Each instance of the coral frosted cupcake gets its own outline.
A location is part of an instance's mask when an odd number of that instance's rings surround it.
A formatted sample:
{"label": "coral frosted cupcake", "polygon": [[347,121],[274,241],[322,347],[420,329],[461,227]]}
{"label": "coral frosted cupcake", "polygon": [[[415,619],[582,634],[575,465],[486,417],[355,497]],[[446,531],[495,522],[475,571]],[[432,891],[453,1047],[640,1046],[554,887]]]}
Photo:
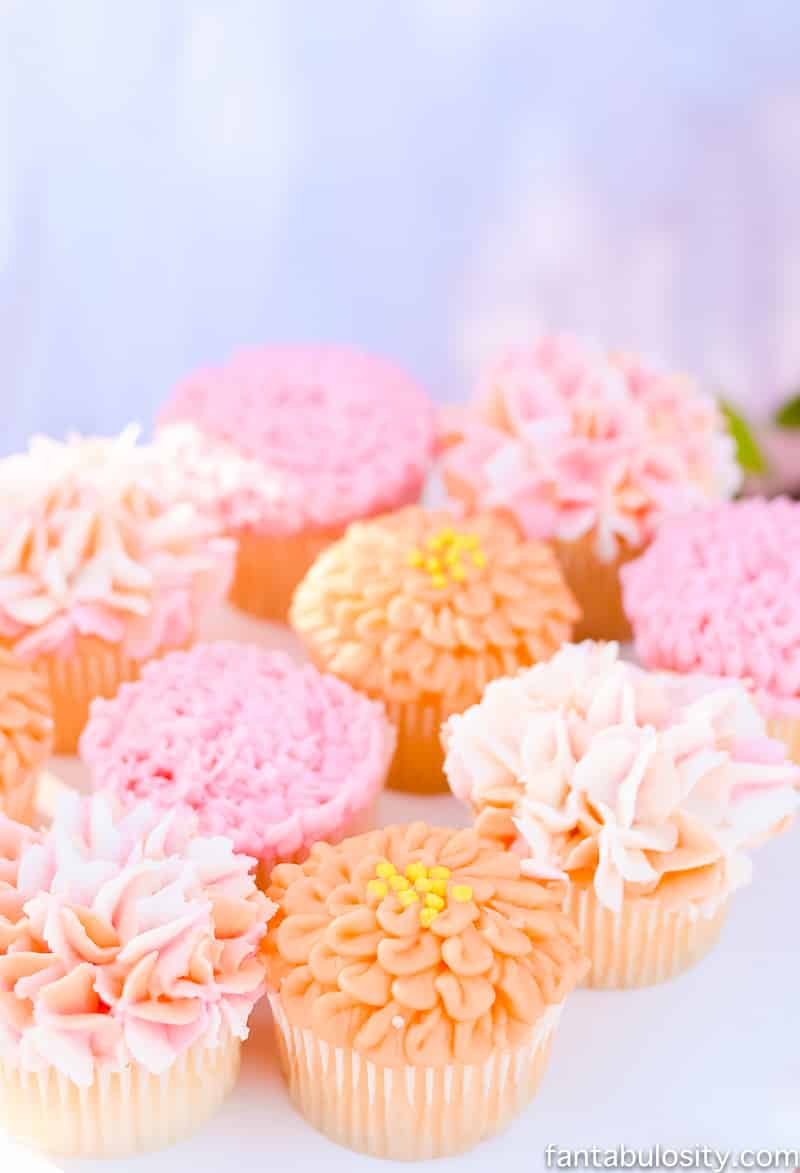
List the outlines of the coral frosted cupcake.
{"label": "coral frosted cupcake", "polygon": [[394,746],[394,733],[381,707],[332,676],[322,675],[309,665],[296,665],[287,655],[238,644],[215,643],[172,654],[146,667],[139,681],[124,685],[112,701],[96,701],[80,745],[81,756],[90,768],[94,787],[111,791],[124,806],[134,806],[144,799],[165,810],[186,808],[196,812],[202,832],[230,837],[237,849],[257,858],[263,878],[277,861],[302,859],[317,839],[336,840],[371,826]]}
{"label": "coral frosted cupcake", "polygon": [[592,964],[590,983],[598,988],[647,985],[676,975],[701,957],[718,937],[732,892],[751,878],[748,849],[787,825],[798,803],[792,787],[800,773],[786,758],[782,743],[767,738],[764,722],[743,686],[731,681],[650,673],[619,660],[616,644],[567,646],[548,663],[489,686],[481,703],[448,723],[446,772],[454,792],[473,807],[480,833],[525,854],[524,873],[547,879],[570,879],[567,910],[575,921]]}
{"label": "coral frosted cupcake", "polygon": [[119,820],[100,797],[82,803],[74,795],[61,806],[50,832],[38,834],[0,815],[0,1126],[9,1137],[53,1153],[90,1157],[120,1156],[169,1144],[197,1128],[217,1108],[235,1083],[250,1010],[263,992],[264,965],[258,949],[274,906],[257,888],[249,871],[253,861],[234,853],[229,841],[197,837],[193,820],[156,816],[146,806]]}
{"label": "coral frosted cupcake", "polygon": [[444,718],[475,703],[490,680],[547,658],[566,640],[579,613],[549,546],[521,539],[513,522],[489,515],[476,515],[456,524],[449,513],[414,507],[348,528],[346,536],[323,553],[299,587],[292,604],[291,621],[317,664],[385,702],[391,720],[398,729],[398,744],[389,783],[399,788],[425,791],[445,789],[439,731]]}
{"label": "coral frosted cupcake", "polygon": [[57,752],[74,752],[94,695],[113,695],[120,681],[137,676],[142,662],[168,649],[190,643],[199,615],[226,593],[235,552],[231,541],[219,536],[217,527],[189,503],[176,500],[172,472],[150,447],[136,445],[136,429],[130,428],[114,439],[71,439],[65,444],[37,436],[27,453],[0,460],[0,640],[47,678],[54,714]]}
{"label": "coral frosted cupcake", "polygon": [[786,499],[752,500],[720,506],[701,515],[674,519],[664,526],[648,552],[623,572],[624,603],[632,624],[638,656],[649,667],[685,673],[698,672],[742,679],[752,688],[773,735],[784,739],[794,760],[800,763],[800,613],[796,604],[800,590],[800,504]]}
{"label": "coral frosted cupcake", "polygon": [[273,347],[240,352],[223,367],[195,372],[178,386],[159,417],[159,442],[167,446],[192,483],[192,493],[203,491],[240,547],[231,598],[240,608],[265,618],[285,620],[293,590],[318,553],[352,521],[418,501],[432,455],[434,436],[433,409],[426,395],[411,378],[388,361],[354,350],[332,347]]}
{"label": "coral frosted cupcake", "polygon": [[577,637],[626,639],[630,635],[620,599],[619,567],[647,546],[665,515],[732,495],[741,480],[732,442],[713,399],[699,393],[687,377],[658,370],[624,353],[605,353],[570,337],[546,337],[528,347],[507,350],[486,373],[472,409],[451,418],[451,446],[445,455],[445,480],[451,495],[473,509],[476,505],[511,511],[528,537],[553,540],[567,579],[584,613]]}
{"label": "coral frosted cupcake", "polygon": [[0,809],[16,821],[28,823],[34,819],[37,775],[52,750],[53,739],[52,709],[46,684],[38,674],[5,648],[0,647]]}
{"label": "coral frosted cupcake", "polygon": [[270,995],[283,1068],[294,1105],[314,1126],[338,1143],[375,1156],[409,1160],[460,1153],[504,1128],[533,1096],[543,1073],[563,1002],[586,970],[574,928],[560,910],[561,893],[521,874],[520,858],[480,839],[473,830],[456,831],[417,824],[385,828],[338,845],[317,844],[305,864],[276,867],[268,894],[279,905],[266,942]]}

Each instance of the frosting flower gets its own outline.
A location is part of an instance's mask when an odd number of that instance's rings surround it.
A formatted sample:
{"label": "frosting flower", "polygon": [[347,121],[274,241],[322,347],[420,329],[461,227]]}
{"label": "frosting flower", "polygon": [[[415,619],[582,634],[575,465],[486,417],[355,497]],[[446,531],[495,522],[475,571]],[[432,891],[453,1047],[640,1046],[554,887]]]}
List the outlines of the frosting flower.
{"label": "frosting flower", "polygon": [[40,676],[8,650],[0,646],[0,797],[8,799],[11,792],[32,776],[49,756],[53,740],[53,725],[49,695]]}
{"label": "frosting flower", "polygon": [[34,438],[27,453],[0,460],[0,636],[26,659],[52,653],[70,655],[77,636],[95,636],[112,644],[123,644],[128,655],[142,660],[162,646],[180,645],[190,637],[198,610],[224,596],[232,571],[234,547],[228,540],[217,536],[217,527],[185,500],[181,502],[173,473],[153,448],[136,446],[136,428],[130,428],[114,439],[69,439],[65,444],[42,437]]}
{"label": "frosting flower", "polygon": [[732,495],[741,481],[734,446],[713,400],[699,393],[689,378],[660,371],[627,354],[602,352],[572,337],[545,337],[529,347],[507,350],[487,373],[472,410],[450,418],[453,445],[444,457],[448,483],[469,503],[511,510],[528,536],[572,542],[590,535],[599,559],[611,563],[623,548],[639,548],[650,540],[665,515]]}
{"label": "frosting flower", "polygon": [[165,1071],[198,1040],[213,1048],[224,1031],[239,1039],[247,1038],[249,1013],[263,991],[264,968],[258,949],[274,905],[257,889],[249,872],[253,861],[234,853],[230,841],[197,837],[195,822],[174,816],[158,817],[146,805],[118,821],[103,798],[82,801],[75,794],[65,800],[49,833],[28,831],[0,815],[0,1057],[31,1072],[53,1067],[81,1087],[90,1087],[98,1069],[119,1070],[133,1060],[154,1075]]}
{"label": "frosting flower", "polygon": [[523,876],[519,857],[479,838],[473,830],[453,831],[419,824],[391,827],[353,838],[336,847],[317,843],[305,864],[277,866],[268,893],[280,905],[266,941],[269,983],[279,992],[282,1009],[294,1026],[311,1029],[325,1043],[351,1049],[384,1066],[444,1066],[454,1060],[468,1064],[482,1063],[496,1047],[509,1051],[525,1043],[549,1006],[560,1004],[586,971],[575,930],[560,909],[560,893]]}
{"label": "frosting flower", "polygon": [[478,829],[487,835],[510,839],[530,855],[522,867],[529,874],[551,879],[562,877],[593,883],[599,901],[608,908],[619,911],[624,897],[658,893],[668,900],[691,902],[709,916],[729,892],[749,880],[750,866],[745,850],[784,826],[798,804],[792,788],[800,773],[786,758],[783,745],[766,737],[764,722],[742,686],[718,679],[651,674],[618,659],[618,646],[587,643],[565,647],[553,659],[516,677],[491,684],[480,704],[449,721],[443,734],[447,750],[445,769],[453,791],[479,811]]}

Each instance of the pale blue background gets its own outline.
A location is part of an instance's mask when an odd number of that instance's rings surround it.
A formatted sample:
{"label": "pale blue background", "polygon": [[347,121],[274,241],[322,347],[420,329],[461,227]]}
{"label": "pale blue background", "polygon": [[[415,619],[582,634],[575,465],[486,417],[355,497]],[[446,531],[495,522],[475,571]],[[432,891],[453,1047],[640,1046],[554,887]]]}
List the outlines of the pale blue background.
{"label": "pale blue background", "polygon": [[112,430],[133,417],[147,422],[169,386],[187,367],[221,358],[236,343],[292,339],[350,341],[387,353],[409,366],[442,398],[455,397],[496,342],[545,326],[568,326],[654,351],[691,366],[759,411],[800,380],[800,44],[797,0],[620,3],[567,0],[286,0],[282,2],[179,0],[0,0],[0,395],[3,451],[22,445],[30,430]]}

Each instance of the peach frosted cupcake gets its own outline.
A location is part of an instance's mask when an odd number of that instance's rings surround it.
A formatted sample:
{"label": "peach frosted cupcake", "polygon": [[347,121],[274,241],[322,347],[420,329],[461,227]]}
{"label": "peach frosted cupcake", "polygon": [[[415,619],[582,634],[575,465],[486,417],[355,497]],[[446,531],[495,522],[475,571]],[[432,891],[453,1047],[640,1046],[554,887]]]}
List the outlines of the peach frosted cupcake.
{"label": "peach frosted cupcake", "polygon": [[51,751],[53,742],[52,710],[46,684],[38,674],[5,648],[0,647],[0,809],[16,821],[28,823],[34,819],[37,775]]}
{"label": "peach frosted cupcake", "polygon": [[730,496],[741,482],[733,441],[712,398],[700,394],[689,378],[661,370],[622,352],[604,352],[572,337],[545,337],[527,347],[509,348],[486,373],[471,409],[451,417],[450,447],[445,456],[445,480],[451,495],[469,508],[486,507],[511,511],[527,536],[553,541],[569,583],[584,613],[577,637],[629,639],[629,632],[620,597],[619,567],[646,547],[665,516]]}
{"label": "peach frosted cupcake", "polygon": [[74,794],[64,801],[49,832],[37,833],[0,816],[0,1128],[11,1138],[54,1153],[87,1157],[121,1156],[171,1143],[199,1127],[216,1109],[235,1083],[250,1010],[263,992],[264,965],[258,948],[274,906],[257,888],[249,871],[253,861],[234,853],[229,841],[197,837],[194,820],[156,816],[146,806],[119,820],[100,797],[82,802]]}
{"label": "peach frosted cupcake", "polygon": [[780,498],[771,500],[754,499],[720,506],[701,515],[674,519],[664,526],[648,552],[623,572],[624,603],[632,624],[637,654],[648,667],[684,673],[699,672],[740,679],[751,688],[766,718],[771,734],[785,741],[794,760],[800,763],[800,619],[796,602],[800,591],[800,503]]}
{"label": "peach frosted cupcake", "polygon": [[418,501],[432,456],[434,437],[433,408],[424,392],[410,377],[387,360],[346,348],[325,346],[273,347],[242,351],[220,368],[197,371],[178,386],[160,414],[158,442],[166,446],[190,482],[192,495],[203,492],[229,533],[238,539],[238,559],[231,597],[236,606],[266,619],[285,620],[293,590],[318,553],[352,521]]}
{"label": "peach frosted cupcake", "polygon": [[63,443],[37,436],[26,453],[0,461],[0,641],[46,677],[54,711],[56,751],[73,753],[94,695],[114,695],[120,681],[136,677],[144,660],[191,641],[199,615],[226,593],[235,549],[193,505],[176,499],[171,470],[149,447],[136,445],[136,428],[129,428],[116,438],[73,438]]}
{"label": "peach frosted cupcake", "polygon": [[475,703],[490,680],[550,656],[570,635],[579,612],[548,546],[538,542],[522,540],[512,522],[480,513],[457,524],[447,512],[412,507],[348,529],[347,534],[320,557],[298,588],[291,610],[291,623],[303,640],[314,662],[383,701],[398,732],[398,744],[389,783],[401,789],[428,791],[445,789],[439,731],[444,718]]}
{"label": "peach frosted cupcake", "polygon": [[563,1002],[585,971],[576,931],[560,910],[560,893],[522,874],[520,858],[480,839],[473,830],[456,831],[417,824],[391,827],[345,841],[338,847],[317,843],[305,864],[276,867],[268,894],[279,906],[265,943],[270,997],[284,1072],[292,1101],[309,1122],[336,1142],[375,1156],[411,1160],[462,1152],[505,1127],[533,1096],[541,1079]]}
{"label": "peach frosted cupcake", "polygon": [[800,771],[787,760],[782,743],[768,739],[764,722],[744,688],[732,681],[651,673],[619,660],[617,646],[586,643],[566,647],[548,663],[489,686],[481,703],[448,723],[446,771],[454,793],[472,806],[480,833],[526,855],[524,872],[547,880],[570,880],[566,907],[578,928],[592,965],[589,983],[599,988],[647,985],[674,976],[698,960],[717,939],[732,892],[751,878],[748,849],[787,826],[798,802],[793,789]]}

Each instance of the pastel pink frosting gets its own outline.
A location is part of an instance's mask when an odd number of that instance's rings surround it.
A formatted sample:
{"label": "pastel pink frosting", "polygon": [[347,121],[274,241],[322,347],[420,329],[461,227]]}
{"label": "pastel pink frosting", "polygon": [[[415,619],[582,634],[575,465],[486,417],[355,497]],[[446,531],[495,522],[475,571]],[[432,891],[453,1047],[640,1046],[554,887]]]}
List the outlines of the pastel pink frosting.
{"label": "pastel pink frosting", "polygon": [[[178,456],[195,494],[216,497],[219,514],[230,529],[248,529],[271,534],[295,533],[307,528],[341,528],[351,521],[414,502],[419,498],[433,450],[435,426],[432,404],[420,387],[405,373],[386,360],[346,348],[318,347],[273,347],[242,351],[220,368],[200,370],[180,383],[159,415],[159,435]],[[182,424],[177,432],[166,426]]]}
{"label": "pastel pink frosting", "polygon": [[764,721],[744,687],[733,681],[652,673],[620,660],[616,643],[567,645],[551,659],[517,676],[490,683],[480,703],[445,725],[446,772],[453,791],[479,810],[510,808],[519,838],[517,846],[528,853],[527,873],[546,880],[587,875],[603,905],[618,911],[624,897],[660,893],[685,900],[709,916],[730,892],[750,879],[749,848],[786,823],[799,803],[793,788],[800,779],[800,770],[787,760],[784,744],[767,738]]}
{"label": "pastel pink frosting", "polygon": [[53,1067],[81,1087],[91,1086],[99,1069],[118,1070],[135,1063],[154,1075],[166,1071],[196,1042],[215,1048],[226,1035],[246,1039],[250,1012],[265,988],[260,943],[276,906],[259,891],[250,872],[254,861],[234,852],[229,839],[198,837],[195,818],[157,815],[146,803],[124,817],[117,817],[104,797],[80,800],[74,793],[65,798],[49,831],[40,834],[0,816],[0,1057],[32,1072]]}
{"label": "pastel pink frosting", "polygon": [[197,812],[202,832],[229,836],[237,848],[267,864],[299,857],[318,839],[337,839],[353,820],[369,811],[383,785],[396,738],[381,705],[359,694],[347,684],[308,665],[296,665],[287,655],[233,643],[214,643],[170,655],[145,667],[139,681],[122,686],[114,700],[95,700],[80,745],[80,754],[91,769],[95,787],[112,791],[128,807],[146,799],[163,809],[189,808]]}
{"label": "pastel pink frosting", "polygon": [[24,660],[51,654],[70,655],[78,636],[93,636],[110,643],[123,645],[128,656],[142,660],[162,647],[181,645],[190,639],[199,615],[225,595],[232,575],[235,546],[222,535],[218,523],[181,497],[172,467],[150,446],[137,444],[137,429],[132,426],[115,438],[69,438],[66,443],[35,436],[26,453],[0,460],[0,634]]}
{"label": "pastel pink frosting", "polygon": [[471,409],[451,416],[445,429],[456,442],[445,454],[445,472],[451,491],[471,505],[509,509],[529,537],[572,542],[589,536],[601,561],[614,561],[621,547],[638,548],[650,540],[665,515],[732,495],[741,479],[733,444],[713,399],[700,393],[689,377],[660,370],[627,353],[605,352],[570,336],[544,337],[530,346],[508,349],[487,372]]}

